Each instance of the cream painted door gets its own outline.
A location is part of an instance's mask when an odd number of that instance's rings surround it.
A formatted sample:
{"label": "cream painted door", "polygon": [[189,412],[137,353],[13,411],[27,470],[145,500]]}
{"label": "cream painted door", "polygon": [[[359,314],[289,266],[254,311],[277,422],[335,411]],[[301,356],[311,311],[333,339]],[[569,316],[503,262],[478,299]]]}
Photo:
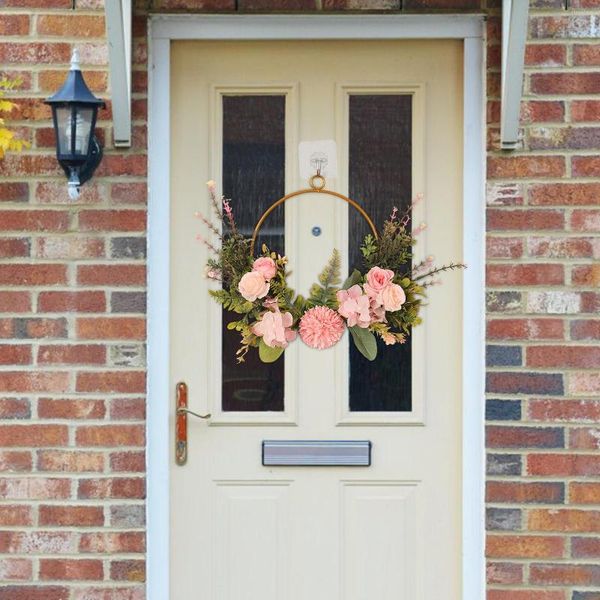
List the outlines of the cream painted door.
{"label": "cream painted door", "polygon": [[[461,259],[462,237],[462,44],[456,41],[227,42],[176,42],[172,45],[171,106],[172,132],[171,381],[189,384],[191,410],[213,414],[210,420],[189,419],[189,456],[186,466],[171,466],[171,600],[458,600],[461,592],[461,274],[448,273],[441,286],[432,287],[423,325],[416,329],[409,345],[384,349],[374,366],[349,351],[347,339],[328,351],[311,350],[297,340],[275,365],[265,367],[252,358],[239,368],[232,357],[238,342],[236,334],[224,332],[220,308],[208,298],[203,271],[206,250],[195,238],[203,229],[193,212],[209,213],[205,182],[211,178],[230,197],[240,225],[249,233],[263,210],[283,194],[307,185],[298,172],[299,143],[325,139],[336,142],[337,172],[331,176],[332,159],[329,155],[327,187],[354,196],[380,225],[393,206],[408,206],[411,197],[423,192],[426,201],[414,207],[414,222],[429,224],[417,246],[417,258],[433,254],[438,263]],[[346,270],[354,261],[365,224],[341,201],[314,195],[291,200],[264,225],[263,240],[288,255],[293,273],[291,284],[305,294],[335,246],[342,251]],[[261,449],[263,440],[371,440],[373,461],[369,467],[262,466]]]}

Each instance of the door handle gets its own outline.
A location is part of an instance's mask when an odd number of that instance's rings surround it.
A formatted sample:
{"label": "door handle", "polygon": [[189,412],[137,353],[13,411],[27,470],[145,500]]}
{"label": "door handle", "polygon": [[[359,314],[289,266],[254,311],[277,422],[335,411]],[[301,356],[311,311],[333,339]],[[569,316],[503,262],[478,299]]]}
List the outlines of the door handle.
{"label": "door handle", "polygon": [[188,452],[188,445],[187,424],[188,414],[203,419],[208,419],[212,416],[210,413],[203,415],[195,412],[188,409],[188,385],[184,382],[180,382],[176,384],[175,428],[175,461],[178,466],[186,465]]}

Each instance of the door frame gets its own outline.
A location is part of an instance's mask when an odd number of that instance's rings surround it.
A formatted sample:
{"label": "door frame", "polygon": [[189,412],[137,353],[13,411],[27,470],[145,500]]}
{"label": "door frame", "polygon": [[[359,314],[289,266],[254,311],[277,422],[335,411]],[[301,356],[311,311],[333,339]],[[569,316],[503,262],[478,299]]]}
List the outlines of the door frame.
{"label": "door frame", "polygon": [[463,259],[469,265],[463,276],[462,428],[462,471],[463,485],[462,562],[463,600],[481,600],[485,599],[484,506],[485,459],[484,418],[485,343],[484,339],[485,195],[485,99],[484,18],[480,15],[328,15],[154,15],[149,20],[149,46],[150,54],[148,104],[148,272],[147,453],[147,600],[164,600],[169,598],[170,559],[169,550],[169,474],[172,467],[169,426],[173,392],[169,386],[170,176],[170,46],[173,40],[425,39],[448,38],[464,40],[463,225]]}

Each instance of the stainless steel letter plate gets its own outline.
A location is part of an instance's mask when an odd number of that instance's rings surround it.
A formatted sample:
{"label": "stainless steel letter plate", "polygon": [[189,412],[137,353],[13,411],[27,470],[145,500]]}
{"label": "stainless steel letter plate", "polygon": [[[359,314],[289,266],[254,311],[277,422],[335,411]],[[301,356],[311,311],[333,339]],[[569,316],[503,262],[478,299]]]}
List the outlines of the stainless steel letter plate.
{"label": "stainless steel letter plate", "polygon": [[267,466],[371,466],[371,441],[357,441],[287,440],[283,441],[277,440],[265,440],[262,444],[262,465]]}

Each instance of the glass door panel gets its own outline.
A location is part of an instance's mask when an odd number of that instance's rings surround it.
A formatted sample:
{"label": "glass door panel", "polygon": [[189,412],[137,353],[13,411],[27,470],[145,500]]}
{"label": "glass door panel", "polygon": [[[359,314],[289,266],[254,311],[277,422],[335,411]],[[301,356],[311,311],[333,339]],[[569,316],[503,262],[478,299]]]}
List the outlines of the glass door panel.
{"label": "glass door panel", "polygon": [[[226,198],[231,198],[237,225],[244,235],[251,236],[258,218],[273,201],[285,194],[285,95],[223,95],[222,100],[222,154],[223,192]],[[236,353],[239,347],[239,332],[227,330],[228,323],[237,320],[238,316],[223,309],[222,314],[222,411],[284,411],[284,357],[269,365],[260,361],[257,352],[248,352],[243,363],[238,363]],[[257,239],[257,249],[264,243],[270,248],[284,249],[284,213],[282,205],[272,213]]]}
{"label": "glass door panel", "polygon": [[[362,205],[379,228],[394,206],[401,214],[410,206],[412,194],[412,106],[413,96],[409,94],[365,94],[349,95],[348,151],[349,157],[348,173],[349,195]],[[369,362],[350,344],[349,406],[351,411],[412,411],[412,384],[411,335],[404,344],[387,346],[377,337],[378,354],[377,361]],[[356,211],[349,211],[349,269],[362,268],[360,248],[363,238],[369,231],[366,222]],[[410,270],[411,264],[406,264],[406,271]]]}

